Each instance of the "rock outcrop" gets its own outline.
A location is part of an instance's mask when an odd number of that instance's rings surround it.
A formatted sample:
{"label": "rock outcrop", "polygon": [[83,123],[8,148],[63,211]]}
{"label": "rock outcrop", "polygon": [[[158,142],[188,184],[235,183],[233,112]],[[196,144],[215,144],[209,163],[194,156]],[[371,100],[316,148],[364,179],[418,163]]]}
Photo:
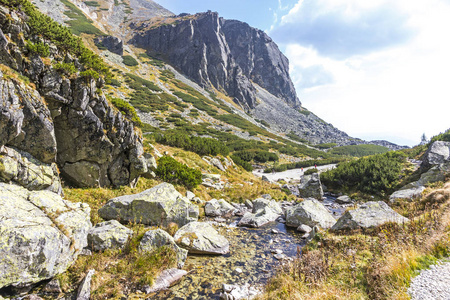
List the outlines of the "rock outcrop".
{"label": "rock outcrop", "polygon": [[145,233],[140,243],[139,247],[139,251],[146,252],[151,252],[156,250],[161,247],[166,246],[170,247],[176,252],[177,260],[177,265],[179,269],[183,267],[187,257],[188,251],[177,246],[177,245],[173,237],[171,236],[165,231],[161,229],[157,229],[155,230],[150,230]]}
{"label": "rock outcrop", "polygon": [[193,254],[203,254],[218,255],[227,254],[229,251],[229,244],[228,240],[217,232],[210,224],[201,222],[192,222],[180,228],[176,233],[174,237],[175,240],[179,246],[186,249]]}
{"label": "rock outcrop", "polygon": [[282,210],[278,203],[274,200],[265,199],[261,198],[257,198],[259,199],[254,200],[252,204],[253,208],[251,214],[250,212],[246,212],[238,223],[238,226],[253,227],[257,228],[274,221],[282,214]]}
{"label": "rock outcrop", "polygon": [[228,213],[232,213],[236,210],[235,207],[230,204],[223,199],[213,199],[205,203],[205,215],[208,216],[213,217],[222,216]]}
{"label": "rock outcrop", "polygon": [[[74,76],[66,76],[64,69],[59,69],[54,66],[61,62],[77,67],[79,72],[83,70],[83,66],[77,58],[58,48],[51,41],[34,34],[26,23],[26,16],[8,8],[0,7],[0,61],[4,66],[0,71],[0,146],[6,145],[27,153],[46,164],[57,163],[65,180],[76,186],[85,187],[91,186],[124,185],[134,182],[139,176],[148,172],[147,163],[144,154],[141,138],[134,128],[132,122],[123,117],[121,113],[111,106],[101,91],[103,81]],[[40,43],[49,49],[45,59],[26,48],[29,43]],[[28,80],[33,86],[27,85]]]}
{"label": "rock outcrop", "polygon": [[286,217],[286,225],[290,227],[295,227],[297,228],[301,225],[307,225],[311,227],[318,226],[324,229],[327,229],[333,226],[336,222],[336,221],[324,205],[315,199],[310,198],[294,206],[287,209],[285,213]]}
{"label": "rock outcrop", "polygon": [[122,56],[123,54],[123,41],[116,37],[112,36],[99,36],[94,39],[94,40],[97,45],[101,48],[103,47],[110,51],[111,52]]}
{"label": "rock outcrop", "polygon": [[322,200],[324,194],[321,183],[319,174],[317,173],[313,173],[315,174],[308,175],[304,175],[301,179],[301,181],[298,187],[300,197],[307,198],[314,198],[318,200]]}
{"label": "rock outcrop", "polygon": [[400,224],[406,223],[410,220],[402,216],[389,207],[385,202],[381,201],[376,202],[372,201],[373,202],[368,202],[362,205],[356,209],[347,211],[336,223],[331,229],[334,230],[352,230],[362,228],[367,228],[379,226],[388,222],[394,222]]}
{"label": "rock outcrop", "polygon": [[106,220],[117,220],[121,222],[135,222],[150,225],[161,225],[166,226],[172,222],[182,226],[190,222],[197,221],[199,214],[199,210],[197,206],[193,204],[179,193],[170,183],[163,183],[138,194],[128,195],[122,196],[109,200],[103,207],[98,210],[99,215]]}
{"label": "rock outcrop", "polygon": [[97,251],[103,251],[109,249],[117,248],[120,249],[124,248],[133,233],[133,231],[124,226],[115,220],[108,221],[96,224],[88,233],[88,245],[92,250]]}
{"label": "rock outcrop", "polygon": [[224,90],[246,109],[254,108],[257,102],[255,92],[252,81],[264,88],[293,107],[299,107],[300,103],[289,75],[289,65],[288,61],[268,35],[262,31],[251,27],[247,24],[242,22],[220,18],[216,12],[206,12],[183,18],[170,19],[171,23],[156,27],[145,23],[136,28],[137,32],[130,42],[139,47],[146,49],[153,55],[159,55],[203,87],[213,87],[218,90]]}
{"label": "rock outcrop", "polygon": [[76,259],[81,250],[87,246],[87,234],[91,227],[90,218],[90,209],[88,205],[80,203],[73,203],[64,200],[58,195],[49,191],[30,191],[16,185],[0,183],[0,288],[9,286],[22,287],[48,279],[65,271]]}

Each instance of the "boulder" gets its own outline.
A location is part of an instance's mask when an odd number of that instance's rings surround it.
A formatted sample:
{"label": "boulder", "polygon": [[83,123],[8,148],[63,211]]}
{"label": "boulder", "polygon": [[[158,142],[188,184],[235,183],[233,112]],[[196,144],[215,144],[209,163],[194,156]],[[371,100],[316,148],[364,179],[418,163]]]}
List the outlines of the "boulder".
{"label": "boulder", "polygon": [[123,42],[119,38],[112,36],[97,36],[94,40],[95,43],[100,46],[104,47],[111,52],[117,54],[121,56],[123,55]]}
{"label": "boulder", "polygon": [[305,233],[309,234],[312,230],[312,228],[310,226],[303,224],[297,227],[297,231],[301,233]]}
{"label": "boulder", "polygon": [[155,230],[150,230],[145,233],[140,243],[139,247],[139,251],[146,252],[150,252],[154,251],[160,247],[167,246],[171,248],[176,252],[177,258],[177,264],[178,268],[183,268],[184,264],[187,257],[188,251],[177,246],[173,237],[171,236],[165,231],[161,229],[157,229]]}
{"label": "boulder", "polygon": [[66,271],[76,259],[78,255],[87,244],[87,233],[92,226],[90,220],[90,209],[87,204],[70,202],[62,199],[59,195],[49,191],[30,191],[15,185],[0,183],[0,284],[0,288],[9,286],[24,287],[53,277]]}
{"label": "boulder", "polygon": [[115,220],[108,221],[96,224],[88,233],[88,245],[92,250],[97,251],[102,251],[114,248],[123,249],[129,239],[133,233],[133,231],[124,226]]}
{"label": "boulder", "polygon": [[218,158],[212,158],[210,161],[211,164],[220,170],[224,172],[226,171],[226,169]]}
{"label": "boulder", "polygon": [[253,206],[252,211],[253,213],[257,213],[258,211],[266,208],[271,210],[276,214],[280,215],[282,214],[282,210],[279,204],[274,200],[270,200],[266,198],[258,198],[253,201]]}
{"label": "boulder", "polygon": [[298,186],[299,193],[300,197],[307,198],[311,197],[320,200],[322,200],[324,194],[323,191],[320,179],[320,175],[317,173],[315,173],[311,175],[306,175],[302,176],[300,184]]}
{"label": "boulder", "polygon": [[252,213],[246,212],[238,223],[238,226],[253,227],[257,228],[262,226],[270,222],[272,222],[278,219],[282,213],[282,210],[278,203],[274,200],[270,200],[262,198],[259,198],[254,200],[252,204],[253,208],[252,209]]}
{"label": "boulder", "polygon": [[346,195],[345,195],[338,197],[335,201],[336,203],[341,204],[351,204],[353,203],[352,199],[348,196]]}
{"label": "boulder", "polygon": [[187,275],[187,271],[178,269],[169,269],[161,272],[161,273],[157,278],[152,286],[147,286],[144,288],[146,293],[148,294],[150,293],[154,293],[167,289],[181,280],[183,276]]}
{"label": "boulder", "polygon": [[42,163],[28,153],[19,151],[9,147],[4,146],[0,146],[0,181],[9,182],[13,182],[30,190],[48,190],[60,194],[62,193],[62,189],[57,167],[55,163],[49,164]]}
{"label": "boulder", "polygon": [[437,141],[433,143],[432,143],[424,155],[422,159],[423,159],[423,166],[426,167],[430,167],[432,166],[441,164],[449,160],[450,156],[450,142],[441,141]]}
{"label": "boulder", "polygon": [[166,226],[172,222],[182,226],[186,224],[197,220],[199,213],[198,207],[185,198],[169,183],[163,183],[138,194],[128,195],[122,196],[109,200],[103,207],[98,210],[99,215],[106,220],[110,220],[114,219],[123,222],[135,222],[150,225],[161,225]]}
{"label": "boulder", "polygon": [[230,212],[234,212],[236,209],[230,204],[223,199],[213,199],[205,203],[205,215],[212,217],[221,216]]}
{"label": "boulder", "polygon": [[193,199],[196,197],[194,193],[190,191],[187,191],[186,194],[186,198],[191,201]]}
{"label": "boulder", "polygon": [[228,240],[217,232],[210,224],[201,222],[192,222],[180,228],[175,234],[174,238],[178,245],[186,249],[193,254],[205,254],[218,255],[227,254],[229,251],[229,244]]}
{"label": "boulder", "polygon": [[96,270],[92,269],[91,270],[90,269],[81,283],[77,292],[76,300],[89,300],[91,295],[91,285],[92,277],[95,273],[95,271]]}
{"label": "boulder", "polygon": [[264,175],[262,177],[262,181],[270,183],[273,183],[273,179],[272,181],[268,176]]}
{"label": "boulder", "polygon": [[315,199],[309,198],[298,204],[292,207],[286,209],[286,225],[290,227],[294,227],[298,228],[301,224],[307,225],[311,227],[318,226],[325,229],[332,227],[336,221],[324,205]]}
{"label": "boulder", "polygon": [[389,207],[385,202],[381,201],[376,202],[372,201],[373,202],[368,202],[362,205],[356,209],[347,211],[337,222],[332,228],[332,230],[343,230],[347,229],[350,230],[362,228],[366,228],[375,227],[384,224],[388,222],[394,222],[400,224],[410,221],[408,219],[402,216]]}
{"label": "boulder", "polygon": [[425,187],[424,186],[420,186],[408,185],[408,186],[397,191],[392,194],[389,198],[390,202],[395,202],[396,200],[403,199],[412,200],[417,198],[421,196],[421,195],[425,189]]}

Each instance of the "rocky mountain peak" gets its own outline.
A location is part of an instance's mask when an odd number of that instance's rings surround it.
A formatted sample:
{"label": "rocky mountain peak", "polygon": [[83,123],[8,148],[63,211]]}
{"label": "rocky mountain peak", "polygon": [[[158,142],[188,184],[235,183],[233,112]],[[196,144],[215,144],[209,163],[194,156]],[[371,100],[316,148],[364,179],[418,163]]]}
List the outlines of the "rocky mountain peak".
{"label": "rocky mountain peak", "polygon": [[203,87],[224,91],[245,109],[253,109],[256,105],[256,91],[253,85],[252,81],[293,107],[299,107],[300,103],[289,75],[289,61],[280,51],[275,43],[263,32],[239,21],[222,19],[216,12],[209,12],[173,18],[161,23],[147,22],[137,27],[138,31],[130,41],[133,45],[146,49],[151,55],[159,57],[178,68],[185,74]]}

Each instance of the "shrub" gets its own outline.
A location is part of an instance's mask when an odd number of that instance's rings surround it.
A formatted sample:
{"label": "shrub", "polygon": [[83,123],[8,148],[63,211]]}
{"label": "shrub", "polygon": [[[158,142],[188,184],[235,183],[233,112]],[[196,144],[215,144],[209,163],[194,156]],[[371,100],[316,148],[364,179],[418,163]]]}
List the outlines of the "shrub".
{"label": "shrub", "polygon": [[124,116],[132,121],[134,125],[141,127],[142,123],[139,117],[136,112],[135,108],[127,102],[125,100],[118,98],[110,98],[111,103],[121,112]]}
{"label": "shrub", "polygon": [[329,151],[330,154],[339,155],[344,155],[349,156],[360,157],[384,153],[390,151],[389,148],[383,147],[384,146],[373,145],[369,144],[367,145],[363,144],[365,145],[353,145],[338,147],[334,148]]}
{"label": "shrub", "polygon": [[122,56],[123,60],[123,63],[128,66],[136,66],[140,64],[133,58],[133,57],[129,55],[124,55],[126,56]]}
{"label": "shrub", "polygon": [[394,191],[400,182],[400,176],[407,156],[400,152],[388,152],[386,153],[362,158],[358,160],[340,164],[334,169],[321,174],[321,180],[329,188],[341,189],[348,191],[358,191],[366,194],[384,196]]}
{"label": "shrub", "polygon": [[49,45],[45,44],[41,42],[33,43],[31,41],[27,41],[26,48],[32,53],[38,54],[39,56],[44,57],[48,57],[50,54],[49,49]]}
{"label": "shrub", "polygon": [[235,164],[240,166],[246,170],[246,171],[251,172],[253,169],[252,164],[248,162],[243,160],[238,156],[234,155],[231,155],[231,159],[233,160]]}
{"label": "shrub", "polygon": [[158,161],[158,166],[155,172],[157,176],[161,179],[165,181],[183,185],[190,189],[197,187],[201,182],[202,175],[200,171],[189,167],[177,161],[173,158],[168,156],[162,156]]}
{"label": "shrub", "polygon": [[304,175],[310,175],[316,173],[318,173],[318,170],[316,168],[312,168],[307,170],[304,172]]}
{"label": "shrub", "polygon": [[78,70],[74,64],[72,63],[68,63],[60,62],[58,63],[57,63],[53,66],[54,68],[55,69],[66,75],[70,75],[69,76],[78,72]]}

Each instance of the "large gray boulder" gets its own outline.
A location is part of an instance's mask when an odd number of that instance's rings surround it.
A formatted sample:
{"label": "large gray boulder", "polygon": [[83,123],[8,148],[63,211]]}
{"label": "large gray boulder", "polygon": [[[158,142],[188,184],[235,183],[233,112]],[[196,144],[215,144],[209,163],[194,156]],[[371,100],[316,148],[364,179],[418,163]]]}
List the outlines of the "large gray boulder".
{"label": "large gray boulder", "polygon": [[90,209],[87,204],[70,202],[62,199],[59,195],[49,191],[30,191],[15,185],[0,183],[0,288],[9,286],[22,287],[51,278],[65,271],[72,265],[83,248],[87,246],[87,234],[92,225],[90,221]]}
{"label": "large gray boulder", "polygon": [[410,221],[408,219],[402,216],[389,207],[385,202],[381,201],[376,202],[372,201],[373,202],[368,202],[362,205],[356,209],[347,211],[337,222],[332,228],[332,230],[350,230],[362,228],[367,228],[374,227],[390,222],[394,222],[400,224]]}
{"label": "large gray boulder", "polygon": [[205,203],[205,215],[212,217],[221,216],[230,212],[236,211],[235,207],[223,199],[213,199]]}
{"label": "large gray boulder", "polygon": [[450,157],[450,142],[441,141],[437,141],[433,143],[432,143],[424,155],[422,159],[423,159],[423,165],[424,167],[428,167],[441,164],[448,161]]}
{"label": "large gray boulder", "polygon": [[129,239],[133,233],[133,231],[124,226],[115,220],[108,221],[96,224],[88,233],[88,245],[92,250],[97,251],[102,251],[114,248],[123,249]]}
{"label": "large gray boulder", "polygon": [[290,227],[298,227],[303,224],[311,227],[318,226],[324,229],[332,227],[336,222],[336,221],[324,205],[315,199],[309,198],[298,204],[292,207],[286,209],[285,216],[286,214],[286,225]]}
{"label": "large gray boulder", "polygon": [[165,231],[161,229],[157,229],[155,230],[150,230],[146,232],[140,242],[139,251],[146,252],[151,252],[156,250],[161,247],[166,246],[170,247],[172,249],[176,252],[177,260],[177,264],[178,268],[182,268],[187,258],[188,251],[179,247],[176,243],[173,237],[171,236]]}
{"label": "large gray boulder", "polygon": [[218,255],[227,254],[229,251],[229,244],[228,240],[217,232],[210,224],[201,222],[192,222],[180,228],[176,233],[174,237],[175,240],[179,246],[186,249],[193,254],[205,254]]}
{"label": "large gray boulder", "polygon": [[13,182],[30,190],[48,190],[60,194],[62,193],[61,183],[57,167],[55,163],[49,164],[42,163],[26,152],[20,152],[12,148],[4,146],[0,146],[0,181],[7,182]]}
{"label": "large gray boulder", "polygon": [[149,286],[145,286],[144,289],[147,294],[151,293],[155,293],[159,291],[167,289],[181,280],[183,276],[187,275],[187,271],[174,268],[173,269],[169,269],[162,271],[160,275],[157,278],[151,287]]}
{"label": "large gray boulder", "polygon": [[94,40],[94,41],[97,45],[101,47],[105,47],[107,49],[111,52],[117,54],[121,56],[123,55],[123,41],[116,37],[112,36],[97,36]]}
{"label": "large gray boulder", "polygon": [[172,222],[182,226],[190,222],[197,221],[199,213],[198,207],[185,198],[169,183],[163,183],[138,194],[121,196],[110,200],[101,208],[97,211],[104,220],[110,220],[114,219],[123,222],[135,222],[150,225],[161,225],[166,226]]}
{"label": "large gray boulder", "polygon": [[282,214],[282,210],[279,204],[275,200],[271,200],[262,198],[258,198],[252,202],[252,206],[253,204],[252,213],[246,212],[238,223],[238,226],[252,227],[257,228],[274,221]]}
{"label": "large gray boulder", "polygon": [[298,187],[300,197],[307,198],[314,198],[320,200],[322,200],[324,194],[323,191],[320,179],[320,175],[317,173],[315,173],[311,175],[306,175],[301,178],[301,181]]}

